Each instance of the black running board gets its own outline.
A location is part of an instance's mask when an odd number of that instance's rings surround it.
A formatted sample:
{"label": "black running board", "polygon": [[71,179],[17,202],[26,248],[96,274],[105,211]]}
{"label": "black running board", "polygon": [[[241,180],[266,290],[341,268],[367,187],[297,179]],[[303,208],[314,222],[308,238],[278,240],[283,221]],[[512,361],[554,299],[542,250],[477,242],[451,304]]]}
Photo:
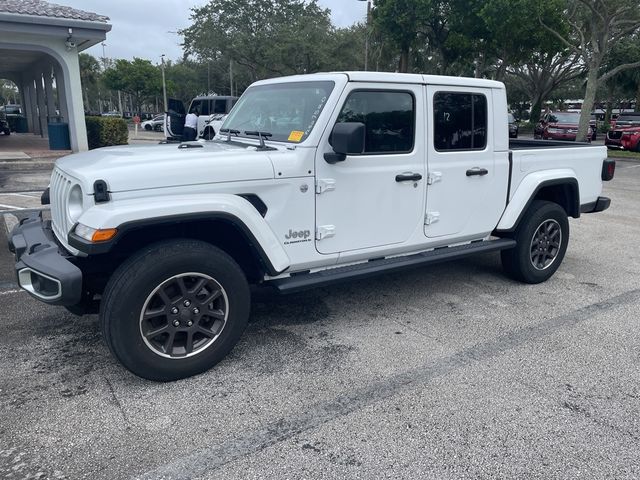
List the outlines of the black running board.
{"label": "black running board", "polygon": [[517,243],[512,239],[499,239],[494,240],[475,242],[459,246],[441,248],[407,256],[379,259],[354,265],[333,268],[313,273],[304,273],[294,274],[289,277],[272,280],[264,283],[273,287],[280,293],[285,294],[294,293],[308,289],[325,286],[336,283],[373,276],[379,274],[422,266],[457,259],[476,254],[498,251],[515,247]]}

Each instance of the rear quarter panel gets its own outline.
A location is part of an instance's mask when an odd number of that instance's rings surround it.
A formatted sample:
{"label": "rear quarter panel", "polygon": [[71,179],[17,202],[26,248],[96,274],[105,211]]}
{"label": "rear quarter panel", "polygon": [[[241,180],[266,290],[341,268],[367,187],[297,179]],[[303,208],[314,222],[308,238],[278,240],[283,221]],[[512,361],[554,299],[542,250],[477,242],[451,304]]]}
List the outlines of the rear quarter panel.
{"label": "rear quarter panel", "polygon": [[507,208],[498,225],[497,230],[505,230],[513,227],[517,219],[540,184],[546,181],[562,178],[574,178],[578,181],[581,205],[596,201],[602,192],[602,182],[601,175],[603,162],[607,157],[607,148],[602,146],[576,146],[574,147],[524,149],[512,151],[512,168],[511,185]]}

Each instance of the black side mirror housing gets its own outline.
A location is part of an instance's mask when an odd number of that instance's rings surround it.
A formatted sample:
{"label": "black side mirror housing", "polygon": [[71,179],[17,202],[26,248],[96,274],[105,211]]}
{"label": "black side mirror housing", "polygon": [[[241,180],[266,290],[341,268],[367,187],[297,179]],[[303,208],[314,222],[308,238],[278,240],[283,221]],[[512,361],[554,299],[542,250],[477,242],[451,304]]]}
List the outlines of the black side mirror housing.
{"label": "black side mirror housing", "polygon": [[343,123],[337,123],[334,127],[331,135],[330,142],[333,148],[334,152],[330,153],[325,153],[324,157],[327,162],[332,164],[345,160],[347,155],[358,155],[363,153],[365,146],[365,125],[360,122],[345,122]]}

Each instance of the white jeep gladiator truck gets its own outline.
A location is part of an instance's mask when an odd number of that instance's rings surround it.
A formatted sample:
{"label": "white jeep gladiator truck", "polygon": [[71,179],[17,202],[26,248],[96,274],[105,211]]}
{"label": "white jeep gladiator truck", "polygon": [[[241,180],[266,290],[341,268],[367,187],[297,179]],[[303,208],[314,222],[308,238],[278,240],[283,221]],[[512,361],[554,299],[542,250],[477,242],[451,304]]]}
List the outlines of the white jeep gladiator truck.
{"label": "white jeep gladiator truck", "polygon": [[569,218],[607,209],[611,200],[601,196],[603,181],[612,179],[616,163],[607,160],[606,148],[583,144],[518,140],[509,143],[507,101],[504,84],[489,80],[423,75],[353,72],[309,75],[259,81],[246,90],[213,140],[161,145],[113,147],[68,156],[57,161],[50,182],[51,222],[39,215],[23,220],[10,235],[9,246],[16,256],[15,270],[21,287],[43,302],[65,306],[75,313],[90,312],[97,303],[104,338],[113,354],[133,373],[149,379],[169,381],[204,372],[225,357],[243,334],[250,312],[250,286],[261,285],[285,293],[498,250],[507,275],[525,283],[539,283],[551,277],[563,261],[569,238]]}

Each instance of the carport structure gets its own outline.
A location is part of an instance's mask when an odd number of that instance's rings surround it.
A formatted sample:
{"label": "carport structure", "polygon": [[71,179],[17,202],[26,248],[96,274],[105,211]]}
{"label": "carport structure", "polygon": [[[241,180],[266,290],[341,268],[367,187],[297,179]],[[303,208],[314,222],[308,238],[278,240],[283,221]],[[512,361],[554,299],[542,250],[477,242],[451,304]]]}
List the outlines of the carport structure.
{"label": "carport structure", "polygon": [[79,52],[105,40],[106,34],[111,28],[107,17],[39,0],[1,0],[0,5],[0,77],[13,81],[19,88],[23,111],[26,116],[29,132],[46,137],[48,122],[58,118],[69,125],[70,144],[73,151],[88,150],[78,55]]}

